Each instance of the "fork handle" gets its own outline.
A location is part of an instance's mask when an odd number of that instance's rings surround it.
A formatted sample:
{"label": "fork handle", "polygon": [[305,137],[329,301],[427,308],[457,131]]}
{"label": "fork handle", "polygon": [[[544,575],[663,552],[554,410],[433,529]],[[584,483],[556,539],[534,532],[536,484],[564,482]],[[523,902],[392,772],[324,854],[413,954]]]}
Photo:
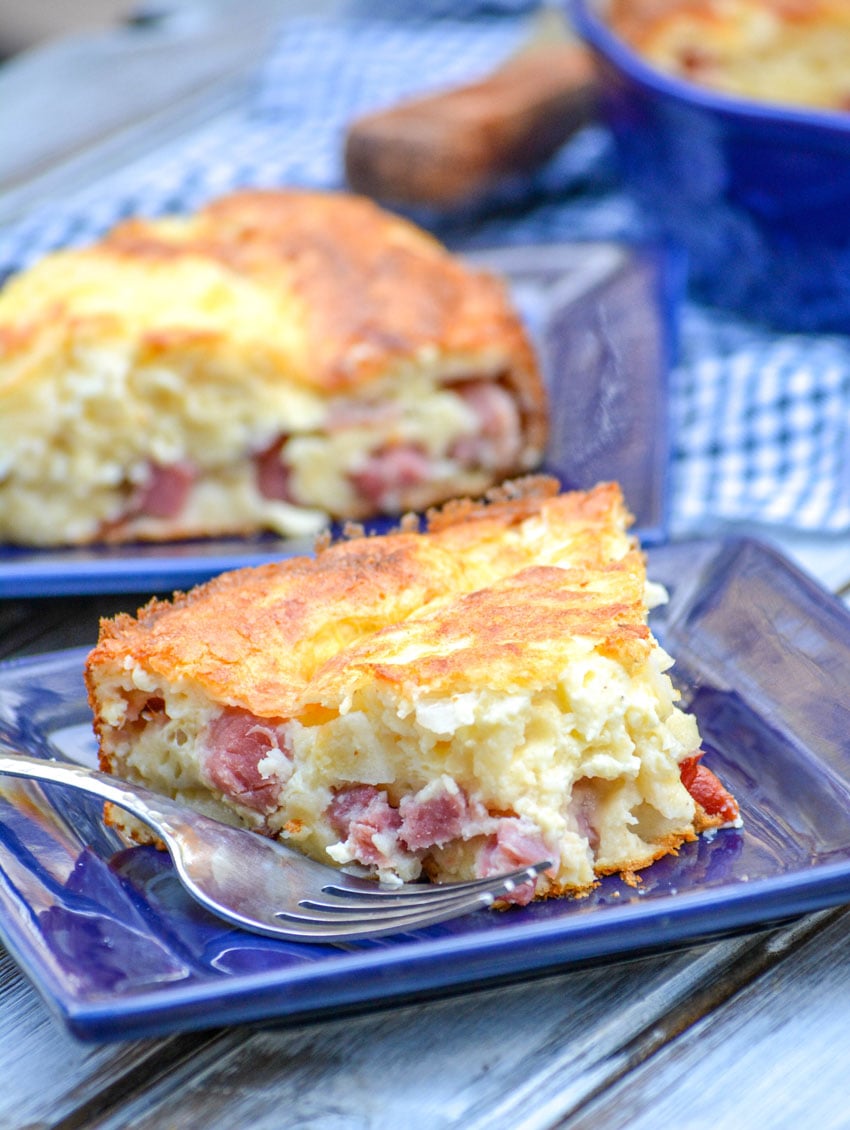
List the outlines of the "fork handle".
{"label": "fork handle", "polygon": [[176,819],[179,824],[184,813],[182,808],[141,785],[131,785],[102,772],[72,763],[15,753],[0,743],[0,774],[70,787],[113,803],[140,819],[156,832],[166,834],[168,823]]}

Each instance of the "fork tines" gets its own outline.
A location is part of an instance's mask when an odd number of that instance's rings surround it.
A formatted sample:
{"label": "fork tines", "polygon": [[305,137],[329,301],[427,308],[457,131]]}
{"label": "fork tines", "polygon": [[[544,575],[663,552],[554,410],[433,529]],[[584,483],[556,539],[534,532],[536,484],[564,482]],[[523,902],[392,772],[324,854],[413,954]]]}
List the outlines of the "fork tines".
{"label": "fork tines", "polygon": [[276,916],[294,936],[323,937],[330,941],[340,937],[353,938],[405,931],[436,923],[491,904],[501,896],[508,894],[524,883],[532,881],[538,874],[552,865],[545,860],[507,874],[462,883],[441,885],[413,884],[396,887],[380,887],[368,881],[345,878],[340,884],[330,883],[321,889],[326,899],[301,899],[298,906],[304,910],[278,912]]}

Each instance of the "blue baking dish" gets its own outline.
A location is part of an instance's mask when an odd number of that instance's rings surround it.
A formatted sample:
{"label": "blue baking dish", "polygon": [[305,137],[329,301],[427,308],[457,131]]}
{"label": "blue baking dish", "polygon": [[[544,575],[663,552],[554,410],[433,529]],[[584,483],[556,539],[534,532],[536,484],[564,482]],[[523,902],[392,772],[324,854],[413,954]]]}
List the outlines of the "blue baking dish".
{"label": "blue baking dish", "polygon": [[847,331],[850,326],[850,113],[751,101],[699,87],[655,70],[607,27],[603,0],[566,0],[573,28],[591,49],[598,65],[601,113],[613,132],[624,181],[653,228],[679,243],[688,252],[691,289],[697,298],[783,329]]}

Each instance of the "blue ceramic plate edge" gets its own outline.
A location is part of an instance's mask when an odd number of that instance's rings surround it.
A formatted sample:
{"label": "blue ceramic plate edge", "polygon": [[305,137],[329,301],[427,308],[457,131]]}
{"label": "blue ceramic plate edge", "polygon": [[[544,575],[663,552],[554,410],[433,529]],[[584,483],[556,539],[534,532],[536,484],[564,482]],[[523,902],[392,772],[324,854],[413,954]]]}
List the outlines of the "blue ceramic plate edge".
{"label": "blue ceramic plate edge", "polygon": [[[850,900],[850,860],[754,882],[751,887],[733,888],[719,900],[717,890],[670,896],[675,900],[610,908],[595,918],[571,920],[565,939],[562,921],[509,926],[497,935],[476,936],[473,948],[467,939],[417,939],[413,953],[406,947],[360,953],[348,952],[281,974],[267,973],[240,976],[237,985],[212,983],[138,995],[103,1004],[78,1002],[41,993],[79,1039],[100,1041],[161,1036],[182,1030],[267,1020],[295,1022],[332,1014],[343,1006],[351,1010],[412,999],[526,976],[568,971],[577,966],[724,937],[754,927],[763,928]],[[33,966],[22,960],[21,965],[32,979]],[[380,971],[377,981],[362,975]],[[207,1007],[214,1001],[216,1006],[212,1018]],[[180,1022],[175,1024],[174,1011],[180,1009]],[[321,1004],[312,994],[321,990]],[[9,947],[19,957],[22,950]],[[120,1007],[131,1000],[132,1008]]]}

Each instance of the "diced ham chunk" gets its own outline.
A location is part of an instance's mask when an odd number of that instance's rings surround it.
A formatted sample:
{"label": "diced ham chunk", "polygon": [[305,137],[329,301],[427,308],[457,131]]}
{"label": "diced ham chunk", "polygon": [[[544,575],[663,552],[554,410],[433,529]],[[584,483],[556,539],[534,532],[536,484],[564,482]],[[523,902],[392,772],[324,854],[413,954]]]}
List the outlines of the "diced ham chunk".
{"label": "diced ham chunk", "polygon": [[349,478],[358,495],[368,503],[371,508],[377,511],[393,511],[401,506],[404,492],[425,482],[431,474],[432,464],[426,452],[418,444],[404,443],[386,446],[370,453],[361,467],[349,473]]}
{"label": "diced ham chunk", "polygon": [[401,405],[388,400],[375,402],[339,399],[330,404],[325,426],[329,432],[342,431],[358,427],[374,428],[380,425],[388,425],[398,420],[402,413]]}
{"label": "diced ham chunk", "polygon": [[599,846],[600,838],[597,822],[597,813],[598,795],[590,779],[584,778],[575,782],[572,789],[570,805],[570,812],[575,821],[577,830],[588,842],[591,851],[595,854]]}
{"label": "diced ham chunk", "polygon": [[401,817],[397,809],[391,807],[386,792],[369,785],[360,785],[338,791],[332,799],[327,815],[333,827],[353,860],[367,866],[385,867],[392,866],[393,858],[399,849],[398,840],[398,831],[401,824]]}
{"label": "diced ham chunk", "polygon": [[287,437],[282,436],[254,456],[257,487],[261,495],[268,500],[290,502],[294,501],[291,492],[291,470],[284,460],[282,456]]}
{"label": "diced ham chunk", "polygon": [[[495,834],[489,837],[479,853],[476,863],[476,872],[479,877],[484,878],[504,873],[552,858],[552,853],[546,846],[539,828],[525,817],[502,817],[499,821]],[[501,898],[519,905],[526,905],[533,899],[537,883],[536,879],[523,884]]]}
{"label": "diced ham chunk", "polygon": [[280,729],[268,719],[261,719],[243,710],[227,709],[208,726],[206,737],[206,754],[203,767],[206,776],[214,788],[232,800],[260,812],[269,812],[278,806],[280,794],[289,775],[280,756],[270,760],[270,765],[259,767],[275,750],[285,757],[288,768],[289,753]]}
{"label": "diced ham chunk", "polygon": [[149,464],[147,481],[140,489],[133,501],[132,509],[133,513],[155,518],[173,519],[183,510],[189,493],[197,475],[197,471],[193,464],[188,461],[183,460],[170,464],[163,465],[155,463]]}
{"label": "diced ham chunk", "polygon": [[371,785],[357,785],[341,789],[334,793],[326,814],[335,832],[341,836],[346,836],[352,822],[364,819],[370,808],[376,804],[389,807],[386,793]]}
{"label": "diced ham chunk", "polygon": [[477,418],[478,426],[474,433],[459,438],[452,446],[450,453],[455,460],[465,467],[484,467],[490,469],[506,469],[516,465],[522,448],[521,422],[516,402],[507,390],[497,383],[483,380],[466,382],[453,386],[453,390],[461,397]]}
{"label": "diced ham chunk", "polygon": [[702,752],[683,761],[680,766],[680,776],[683,784],[691,796],[704,810],[710,816],[720,816],[725,823],[733,823],[739,818],[739,807],[735,800],[712,771],[700,763]]}
{"label": "diced ham chunk", "polygon": [[392,806],[385,790],[369,785],[358,785],[340,790],[335,794],[327,811],[328,819],[351,858],[364,865],[391,868],[400,862],[407,863],[436,846],[442,846],[457,838],[468,839],[491,832],[498,824],[479,801],[472,802],[450,777],[430,782],[416,793],[403,796],[397,809]]}
{"label": "diced ham chunk", "polygon": [[[443,778],[427,785],[416,793],[402,797],[397,809],[392,806],[385,790],[372,785],[356,785],[335,792],[327,811],[328,820],[340,838],[345,857],[364,865],[390,869],[418,862],[432,847],[441,847],[456,839],[470,840],[483,836],[487,838],[476,859],[476,873],[480,878],[501,874],[551,857],[538,828],[529,819],[514,817],[492,817],[480,802],[470,800],[451,778]],[[530,881],[503,898],[523,906],[533,898],[536,884]]]}
{"label": "diced ham chunk", "polygon": [[436,782],[436,787],[428,786],[412,796],[403,797],[399,806],[401,821],[399,834],[402,841],[409,850],[418,851],[437,845],[441,846],[462,835],[468,812],[468,807],[465,794],[458,788],[450,789],[442,782]]}

